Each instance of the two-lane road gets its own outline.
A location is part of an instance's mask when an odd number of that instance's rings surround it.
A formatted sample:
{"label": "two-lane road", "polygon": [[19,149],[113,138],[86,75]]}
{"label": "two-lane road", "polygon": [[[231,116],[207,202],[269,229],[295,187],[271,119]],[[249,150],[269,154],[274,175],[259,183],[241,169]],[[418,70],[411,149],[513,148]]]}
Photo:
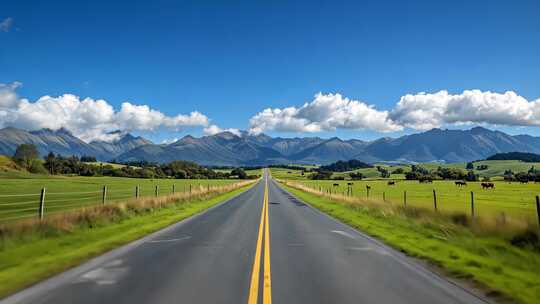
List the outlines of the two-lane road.
{"label": "two-lane road", "polygon": [[105,255],[8,298],[0,303],[213,303],[449,303],[485,303],[475,296],[435,275],[399,253],[382,245],[349,227],[333,220],[297,200],[282,189],[264,173],[265,177],[254,187],[230,200],[198,216],[184,221],[156,234]]}

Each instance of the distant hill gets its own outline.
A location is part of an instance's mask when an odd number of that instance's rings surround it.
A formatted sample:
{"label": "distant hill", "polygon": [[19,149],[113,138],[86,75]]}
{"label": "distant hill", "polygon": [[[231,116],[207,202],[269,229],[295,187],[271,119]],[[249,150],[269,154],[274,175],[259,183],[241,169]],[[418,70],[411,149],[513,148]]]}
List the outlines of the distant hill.
{"label": "distant hill", "polygon": [[507,153],[498,153],[487,158],[485,159],[488,160],[519,160],[525,162],[540,162],[540,154],[531,153],[517,152],[509,152]]}
{"label": "distant hill", "polygon": [[274,149],[258,144],[250,138],[242,137],[233,134],[229,132],[225,132],[214,135],[196,138],[189,135],[169,145],[147,145],[136,148],[123,154],[117,158],[121,161],[145,160],[159,162],[167,162],[178,159],[193,161],[202,165],[212,165],[216,166],[229,165],[240,165],[247,164],[256,165],[272,163],[280,163],[288,161],[283,155]]}
{"label": "distant hill", "polygon": [[96,141],[87,143],[72,135],[69,131],[62,129],[54,131],[46,129],[31,132],[13,128],[0,129],[0,154],[12,155],[20,143],[34,143],[43,155],[51,151],[64,155],[91,155],[102,161],[114,159],[121,161],[132,161],[169,162],[173,160],[184,160],[193,161],[203,165],[219,166],[287,164],[328,164],[341,160],[356,159],[366,163],[385,162],[411,163],[418,162],[466,162],[486,158],[494,154],[518,151],[528,153],[540,153],[540,138],[527,135],[512,136],[500,131],[495,131],[480,127],[468,130],[451,130],[433,129],[425,132],[394,138],[383,138],[372,141],[364,141],[356,139],[344,140],[336,137],[327,139],[317,137],[275,138],[264,134],[254,135],[244,132],[239,135],[227,132],[197,138],[189,135],[171,144],[154,144],[141,137],[135,137],[129,134],[119,134],[119,139],[112,142]]}
{"label": "distant hill", "polygon": [[53,130],[47,129],[43,129],[35,131],[28,131],[20,129],[8,127],[0,130],[0,154],[12,156],[19,144],[27,143],[36,145],[41,155],[45,155],[50,152],[67,156],[72,155],[80,156],[85,155],[94,156],[99,159],[104,160],[109,160],[114,158],[119,155],[142,145],[153,144],[149,141],[140,137],[134,137],[129,134],[121,135],[118,140],[111,142],[95,142],[87,143],[78,138],[66,129]]}

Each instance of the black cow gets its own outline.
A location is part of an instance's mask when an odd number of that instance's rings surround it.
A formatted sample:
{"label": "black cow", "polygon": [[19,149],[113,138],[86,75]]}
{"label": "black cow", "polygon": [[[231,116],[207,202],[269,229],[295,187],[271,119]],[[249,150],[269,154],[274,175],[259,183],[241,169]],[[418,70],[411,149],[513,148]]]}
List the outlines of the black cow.
{"label": "black cow", "polygon": [[482,189],[494,189],[495,186],[494,183],[488,182],[483,182],[482,184],[481,182]]}

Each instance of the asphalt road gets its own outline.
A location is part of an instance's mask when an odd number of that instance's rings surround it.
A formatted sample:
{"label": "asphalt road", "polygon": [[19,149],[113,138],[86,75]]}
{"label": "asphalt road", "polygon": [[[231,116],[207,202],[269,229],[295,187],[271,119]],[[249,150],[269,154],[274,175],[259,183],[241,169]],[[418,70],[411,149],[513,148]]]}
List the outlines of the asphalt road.
{"label": "asphalt road", "polygon": [[1,303],[210,303],[431,303],[485,303],[474,295],[426,270],[414,261],[343,224],[333,220],[299,201],[280,188],[275,182],[265,179],[244,193],[202,214],[177,224],[161,232],[104,255],[87,263],[5,299]]}

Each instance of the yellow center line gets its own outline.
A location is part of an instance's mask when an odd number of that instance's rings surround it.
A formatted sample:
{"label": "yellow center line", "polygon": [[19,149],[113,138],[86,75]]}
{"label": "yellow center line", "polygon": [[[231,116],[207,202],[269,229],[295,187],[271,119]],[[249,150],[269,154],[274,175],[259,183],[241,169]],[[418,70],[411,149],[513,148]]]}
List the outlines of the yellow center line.
{"label": "yellow center line", "polygon": [[261,214],[261,218],[258,232],[258,236],[252,273],[248,300],[248,304],[258,304],[258,294],[261,263],[261,256],[263,244],[263,231],[265,240],[264,247],[264,263],[263,286],[263,304],[272,304],[271,289],[270,255],[270,243],[268,211],[268,182],[266,178],[263,201],[263,206]]}
{"label": "yellow center line", "polygon": [[266,220],[265,229],[265,242],[264,265],[264,287],[263,300],[263,304],[272,304],[271,286],[271,282],[270,259],[270,243],[269,226],[268,203],[269,205],[268,198],[268,180],[266,180],[265,189],[265,195],[264,199],[266,207],[265,210],[265,222]]}
{"label": "yellow center line", "polygon": [[[266,204],[265,205],[263,199],[263,205],[258,233],[258,236],[254,261],[253,266],[249,295],[248,300],[248,304],[257,304],[259,283],[260,265],[261,255],[261,251],[263,236],[263,229],[264,225]],[[265,188],[265,194],[266,192],[266,186]]]}

